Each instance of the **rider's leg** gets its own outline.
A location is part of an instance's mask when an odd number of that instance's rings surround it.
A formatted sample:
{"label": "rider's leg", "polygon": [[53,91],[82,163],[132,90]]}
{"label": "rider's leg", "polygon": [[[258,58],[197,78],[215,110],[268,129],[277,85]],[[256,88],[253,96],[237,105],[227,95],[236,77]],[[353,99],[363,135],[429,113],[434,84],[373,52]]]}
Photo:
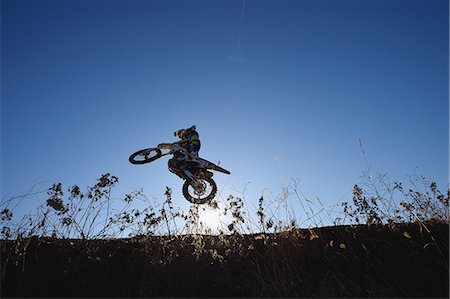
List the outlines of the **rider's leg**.
{"label": "rider's leg", "polygon": [[187,150],[189,154],[188,160],[197,162],[199,157],[198,154],[200,148],[199,144],[195,143],[190,143],[187,149]]}

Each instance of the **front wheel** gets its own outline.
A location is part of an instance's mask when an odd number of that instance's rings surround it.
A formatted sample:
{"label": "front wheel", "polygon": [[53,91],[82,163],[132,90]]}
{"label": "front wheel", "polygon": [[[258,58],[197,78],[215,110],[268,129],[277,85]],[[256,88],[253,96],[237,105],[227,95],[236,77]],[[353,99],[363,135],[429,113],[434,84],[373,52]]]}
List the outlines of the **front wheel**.
{"label": "front wheel", "polygon": [[214,180],[210,178],[203,178],[195,181],[195,182],[188,179],[184,182],[183,187],[183,194],[186,199],[190,202],[196,204],[203,204],[207,203],[213,199],[217,191],[217,186]]}
{"label": "front wheel", "polygon": [[158,148],[149,148],[141,150],[140,150],[132,154],[129,158],[129,162],[133,164],[143,164],[151,162],[161,157],[162,153],[160,149]]}

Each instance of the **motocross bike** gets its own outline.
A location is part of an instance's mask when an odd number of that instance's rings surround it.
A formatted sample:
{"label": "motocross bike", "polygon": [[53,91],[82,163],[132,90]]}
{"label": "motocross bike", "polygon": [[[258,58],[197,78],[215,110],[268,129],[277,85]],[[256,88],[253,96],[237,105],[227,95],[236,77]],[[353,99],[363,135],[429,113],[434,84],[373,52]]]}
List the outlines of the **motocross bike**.
{"label": "motocross bike", "polygon": [[[229,171],[211,162],[198,157],[197,161],[190,161],[185,159],[185,166],[177,173],[184,181],[182,189],[184,197],[190,202],[196,204],[203,204],[212,200],[217,192],[217,186],[215,182],[212,178],[213,174],[210,170],[218,171],[226,174],[230,174]],[[161,143],[155,148],[148,148],[140,150],[130,155],[129,162],[133,164],[144,164],[149,163],[167,155],[173,155],[176,157],[182,155],[188,155],[187,150],[181,145],[186,141],[179,141],[174,143]]]}

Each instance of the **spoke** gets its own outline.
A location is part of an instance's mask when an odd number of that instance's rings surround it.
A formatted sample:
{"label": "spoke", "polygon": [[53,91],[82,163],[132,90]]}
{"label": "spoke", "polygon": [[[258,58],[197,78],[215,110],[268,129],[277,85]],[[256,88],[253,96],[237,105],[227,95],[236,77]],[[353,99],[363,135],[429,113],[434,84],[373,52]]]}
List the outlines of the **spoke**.
{"label": "spoke", "polygon": [[203,187],[201,191],[200,192],[194,188],[191,184],[188,188],[188,192],[190,195],[192,197],[196,199],[201,201],[208,197],[212,189],[212,187],[207,181],[203,180],[201,180],[202,187]]}
{"label": "spoke", "polygon": [[149,160],[150,159],[156,156],[157,154],[157,152],[156,151],[148,150],[149,151],[142,152],[137,158],[142,160],[143,161]]}

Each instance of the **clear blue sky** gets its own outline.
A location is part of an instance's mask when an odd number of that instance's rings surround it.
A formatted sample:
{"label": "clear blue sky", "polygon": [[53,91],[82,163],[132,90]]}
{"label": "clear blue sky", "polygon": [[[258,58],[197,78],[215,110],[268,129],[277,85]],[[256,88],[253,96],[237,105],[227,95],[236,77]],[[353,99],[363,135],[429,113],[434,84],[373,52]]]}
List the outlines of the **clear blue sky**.
{"label": "clear blue sky", "polygon": [[116,0],[1,0],[1,198],[20,194],[35,182],[92,185],[102,173],[109,172],[120,178],[117,196],[142,187],[147,195],[163,198],[166,185],[173,188],[175,206],[188,206],[180,193],[182,181],[167,170],[167,158],[148,165],[129,165],[128,156],[136,150],[175,140],[173,131],[196,124],[202,140],[201,156],[230,170],[233,176],[217,173],[215,177],[223,198],[246,189],[245,198],[254,205],[266,187],[275,194],[280,191],[280,177],[300,179],[301,191],[309,198],[318,198],[330,205],[341,199],[357,182],[366,165],[358,141],[362,140],[368,161],[374,171],[389,173],[393,179],[404,180],[408,174],[420,174],[437,181],[442,190],[448,185],[449,149],[449,3],[443,0],[318,0],[278,1]]}

